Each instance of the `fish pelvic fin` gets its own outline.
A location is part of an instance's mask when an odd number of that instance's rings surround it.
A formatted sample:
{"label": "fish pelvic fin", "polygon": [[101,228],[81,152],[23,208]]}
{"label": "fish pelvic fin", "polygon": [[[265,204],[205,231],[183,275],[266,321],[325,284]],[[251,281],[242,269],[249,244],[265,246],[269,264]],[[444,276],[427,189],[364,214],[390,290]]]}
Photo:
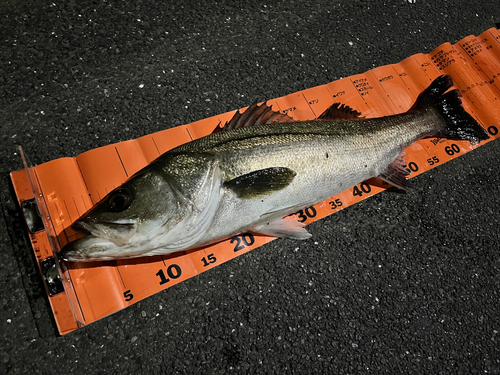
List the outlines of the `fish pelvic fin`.
{"label": "fish pelvic fin", "polygon": [[461,95],[458,89],[453,89],[447,92],[453,85],[453,81],[449,75],[441,75],[432,82],[419,96],[413,108],[415,110],[422,110],[429,106],[434,107],[446,122],[445,128],[435,135],[449,139],[462,140],[467,140],[472,143],[488,139],[489,136],[485,129],[464,109],[461,98]]}
{"label": "fish pelvic fin", "polygon": [[217,126],[212,133],[213,134],[241,128],[269,124],[279,123],[296,122],[293,118],[283,113],[274,110],[266,102],[259,105],[258,103],[254,103],[248,107],[245,111],[241,112],[238,110],[233,116],[230,121],[226,123],[223,127]]}
{"label": "fish pelvic fin", "polygon": [[304,228],[305,224],[293,220],[280,218],[275,220],[258,225],[251,229],[252,232],[268,236],[277,237],[294,238],[292,239],[304,240],[310,238],[311,234]]}

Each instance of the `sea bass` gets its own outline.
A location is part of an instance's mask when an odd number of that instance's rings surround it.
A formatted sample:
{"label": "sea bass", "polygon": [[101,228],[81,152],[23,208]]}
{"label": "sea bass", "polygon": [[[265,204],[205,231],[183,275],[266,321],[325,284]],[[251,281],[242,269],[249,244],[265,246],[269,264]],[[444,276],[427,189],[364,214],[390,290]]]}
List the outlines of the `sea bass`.
{"label": "sea bass", "polygon": [[450,76],[440,76],[422,92],[411,109],[406,113],[374,119],[363,119],[359,113],[344,105],[336,103],[315,120],[298,122],[272,109],[265,104],[251,106],[243,113],[237,112],[231,121],[212,134],[177,147],[165,153],[109,194],[74,224],[75,229],[82,229],[90,235],[67,244],[59,255],[69,261],[91,261],[161,255],[203,247],[245,232],[278,237],[306,239],[311,236],[301,223],[284,217],[326,199],[372,177],[379,177],[400,188],[408,187],[407,171],[404,167],[404,149],[421,138],[434,136],[478,142],[489,137],[487,133],[463,108],[458,89],[449,90],[453,84]]}

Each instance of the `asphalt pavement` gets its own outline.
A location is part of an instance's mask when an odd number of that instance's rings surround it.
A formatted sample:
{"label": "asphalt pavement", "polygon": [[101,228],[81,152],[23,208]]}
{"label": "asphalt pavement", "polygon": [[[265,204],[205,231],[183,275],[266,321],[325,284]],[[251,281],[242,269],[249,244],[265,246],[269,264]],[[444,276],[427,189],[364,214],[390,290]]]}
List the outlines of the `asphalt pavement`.
{"label": "asphalt pavement", "polygon": [[0,349],[0,374],[99,374],[338,373],[441,374],[500,373],[500,330],[499,141],[495,141],[415,178],[411,193],[384,192],[309,226],[313,238],[307,241],[277,240],[105,318],[62,337],[57,335],[9,181],[9,172],[23,168],[17,148],[21,144],[35,165],[194,121],[346,77],[401,60],[418,52],[427,53],[444,42],[454,43],[471,34],[477,35],[500,22],[499,0],[465,1],[400,0],[396,1],[202,1],[4,0],[0,5],[0,188],[2,216],[0,220]]}

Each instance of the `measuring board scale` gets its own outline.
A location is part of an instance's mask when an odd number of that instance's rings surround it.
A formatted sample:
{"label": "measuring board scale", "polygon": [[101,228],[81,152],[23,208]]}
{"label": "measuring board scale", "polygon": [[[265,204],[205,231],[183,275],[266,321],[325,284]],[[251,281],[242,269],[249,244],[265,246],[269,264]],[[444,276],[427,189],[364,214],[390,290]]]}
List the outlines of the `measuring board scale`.
{"label": "measuring board scale", "polygon": [[[399,63],[376,68],[367,72],[268,101],[268,104],[299,121],[314,119],[335,102],[347,104],[367,117],[380,117],[407,111],[420,93],[440,74],[449,74],[462,94],[465,108],[488,130],[491,140],[497,138],[500,119],[500,82],[500,34],[498,29],[489,29],[478,37],[470,36],[453,45],[445,43],[428,54],[416,54]],[[25,170],[12,172],[11,176],[20,206],[35,199],[45,229],[30,233],[30,239],[42,273],[46,276],[52,265],[46,262],[67,243],[81,236],[72,230],[70,225],[109,192],[163,153],[181,144],[209,134],[220,124],[230,120],[236,111],[227,113],[142,137],[88,151],[73,158],[62,158],[33,167],[26,162]],[[85,263],[53,262],[59,269],[64,292],[51,294],[52,288],[47,287],[48,296],[60,334],[64,334],[111,314],[138,301],[249,251],[274,239],[245,233],[207,248],[165,256],[115,261]],[[424,139],[409,146],[406,150],[407,168],[413,177],[478,147],[467,142],[441,139]],[[325,201],[298,212],[293,219],[309,224],[384,190],[390,186],[377,179],[372,179],[346,190]]]}

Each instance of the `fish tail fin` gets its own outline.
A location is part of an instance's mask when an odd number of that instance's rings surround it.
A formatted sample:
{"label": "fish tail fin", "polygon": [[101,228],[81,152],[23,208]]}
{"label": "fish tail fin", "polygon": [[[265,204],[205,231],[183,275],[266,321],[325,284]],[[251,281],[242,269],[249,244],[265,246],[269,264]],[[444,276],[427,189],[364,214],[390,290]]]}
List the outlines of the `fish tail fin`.
{"label": "fish tail fin", "polygon": [[432,82],[418,97],[414,107],[416,110],[431,106],[435,108],[438,112],[446,121],[445,128],[435,135],[450,139],[461,140],[468,140],[471,142],[477,142],[488,139],[489,135],[486,131],[463,107],[460,93],[457,88],[447,92],[453,85],[453,81],[449,75],[441,75]]}

